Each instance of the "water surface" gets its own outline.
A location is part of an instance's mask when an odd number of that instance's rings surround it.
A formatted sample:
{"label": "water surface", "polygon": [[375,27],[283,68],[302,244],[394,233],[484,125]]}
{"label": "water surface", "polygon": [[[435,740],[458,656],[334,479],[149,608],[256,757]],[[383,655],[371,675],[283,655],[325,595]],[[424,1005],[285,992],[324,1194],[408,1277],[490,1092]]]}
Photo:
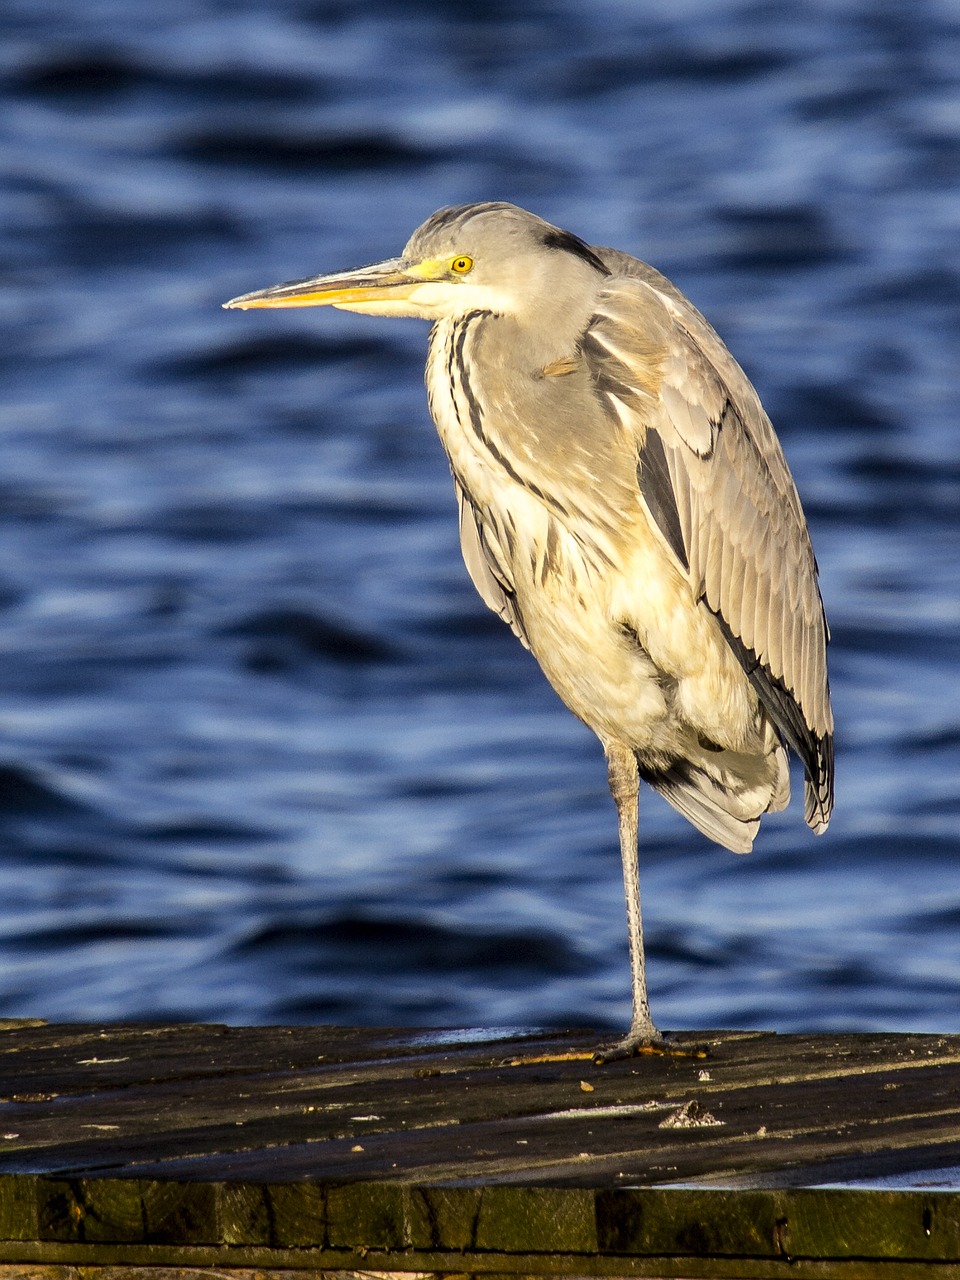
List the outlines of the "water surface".
{"label": "water surface", "polygon": [[322,312],[224,314],[222,300],[275,281],[391,256],[435,207],[475,199],[511,199],[592,240],[632,250],[670,275],[708,314],[758,385],[783,440],[811,522],[833,634],[832,677],[838,726],[838,801],[829,834],[813,840],[797,807],[766,822],[755,853],[744,860],[712,847],[651,793],[642,800],[642,868],[653,1011],[663,1026],[959,1031],[960,951],[960,432],[960,15],[947,0],[739,3],[516,3],[157,0],[7,0],[0,32],[0,1014],[68,1018],[148,1018],[462,1025],[623,1024],[630,1010],[615,821],[599,744],[556,700],[532,660],[476,596],[460,563],[452,485],[423,402],[424,325]]}

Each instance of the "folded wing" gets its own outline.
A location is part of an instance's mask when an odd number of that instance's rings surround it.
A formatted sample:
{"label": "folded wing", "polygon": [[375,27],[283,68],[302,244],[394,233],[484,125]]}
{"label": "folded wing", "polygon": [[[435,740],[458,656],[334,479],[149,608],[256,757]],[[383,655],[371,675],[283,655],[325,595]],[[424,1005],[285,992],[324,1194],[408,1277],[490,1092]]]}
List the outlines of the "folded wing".
{"label": "folded wing", "polygon": [[636,446],[638,487],[650,517],[702,605],[712,612],[777,729],[802,761],[806,772],[805,818],[816,832],[826,828],[833,802],[833,726],[826,667],[827,628],[817,581],[817,568],[800,502],[776,435],[749,381],[707,321],[662,276],[632,259],[624,259],[605,287],[583,341],[583,353],[593,374],[599,396]]}

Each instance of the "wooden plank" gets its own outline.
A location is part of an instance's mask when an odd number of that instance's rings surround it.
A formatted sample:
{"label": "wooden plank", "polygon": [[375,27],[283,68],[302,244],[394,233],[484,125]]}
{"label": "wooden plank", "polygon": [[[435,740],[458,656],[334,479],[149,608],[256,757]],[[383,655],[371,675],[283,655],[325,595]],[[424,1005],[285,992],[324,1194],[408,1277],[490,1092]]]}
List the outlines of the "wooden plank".
{"label": "wooden plank", "polygon": [[[543,1034],[489,1042],[482,1033],[313,1028],[29,1026],[0,1030],[0,1280],[5,1267],[226,1268],[308,1271],[390,1271],[495,1275],[839,1276],[960,1273],[960,1036],[798,1036],[722,1032],[675,1036],[673,1053],[596,1066],[590,1056],[596,1033]],[[828,1187],[825,1183],[908,1174],[931,1185],[907,1189]]]}
{"label": "wooden plank", "polygon": [[[163,1237],[162,1220],[154,1219],[155,1238],[150,1243],[105,1238],[126,1230],[111,1232],[110,1190],[102,1187],[83,1204],[89,1217],[99,1214],[100,1241],[81,1240],[7,1245],[7,1263],[60,1265],[238,1267],[299,1271],[423,1272],[431,1274],[595,1276],[874,1276],[885,1266],[896,1276],[929,1273],[957,1276],[957,1214],[936,1206],[937,1227],[924,1227],[921,1203],[901,1193],[879,1193],[875,1200],[850,1192],[667,1192],[639,1189],[616,1197],[567,1188],[499,1188],[481,1191],[468,1204],[476,1213],[477,1228],[467,1245],[453,1249],[443,1221],[423,1232],[423,1215],[436,1205],[431,1189],[401,1188],[393,1199],[393,1214],[379,1202],[375,1186],[353,1196],[343,1192],[329,1215],[307,1213],[299,1224],[287,1221],[291,1236],[321,1238],[324,1224],[337,1228],[337,1242],[297,1246],[279,1239],[270,1245],[229,1247],[225,1241],[187,1247]],[[452,1233],[459,1233],[465,1220],[463,1188],[445,1196],[443,1213]],[[286,1210],[300,1200],[285,1183]],[[347,1237],[372,1243],[348,1246]],[[142,1187],[147,1201],[153,1189]]]}
{"label": "wooden plank", "polygon": [[[685,1057],[648,1057],[597,1067],[587,1057],[596,1035],[543,1036],[503,1042],[443,1044],[412,1033],[301,1028],[174,1028],[45,1028],[6,1032],[0,1042],[1,1127],[0,1171],[91,1174],[104,1170],[174,1178],[289,1180],[317,1175],[354,1180],[387,1176],[429,1182],[541,1181],[615,1185],[618,1179],[643,1184],[712,1177],[809,1181],[811,1168],[840,1161],[844,1178],[950,1163],[960,1118],[960,1037],[709,1035],[676,1037]],[[582,1059],[535,1061],[577,1051]]]}

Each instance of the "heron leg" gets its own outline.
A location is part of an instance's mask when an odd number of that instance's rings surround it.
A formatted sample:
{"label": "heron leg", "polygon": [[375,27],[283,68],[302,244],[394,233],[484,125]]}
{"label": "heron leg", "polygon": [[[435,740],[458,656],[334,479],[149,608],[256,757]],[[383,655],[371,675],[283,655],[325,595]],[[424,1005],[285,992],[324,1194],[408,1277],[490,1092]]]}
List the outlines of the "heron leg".
{"label": "heron leg", "polygon": [[630,1056],[639,1048],[662,1045],[662,1037],[651,1019],[646,984],[641,912],[638,858],[639,773],[636,757],[630,748],[617,744],[607,743],[605,749],[608,765],[609,784],[617,810],[625,895],[631,967],[633,1010],[631,1025],[625,1038],[608,1048],[600,1049],[595,1058],[600,1062]]}

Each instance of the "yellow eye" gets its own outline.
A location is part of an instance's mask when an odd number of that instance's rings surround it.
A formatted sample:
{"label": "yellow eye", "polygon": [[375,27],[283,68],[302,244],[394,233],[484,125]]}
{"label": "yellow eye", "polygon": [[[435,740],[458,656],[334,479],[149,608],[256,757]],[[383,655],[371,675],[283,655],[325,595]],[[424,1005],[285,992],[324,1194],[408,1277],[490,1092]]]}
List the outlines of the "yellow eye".
{"label": "yellow eye", "polygon": [[450,268],[452,272],[463,275],[469,272],[473,265],[473,259],[468,256],[458,256],[451,261]]}

